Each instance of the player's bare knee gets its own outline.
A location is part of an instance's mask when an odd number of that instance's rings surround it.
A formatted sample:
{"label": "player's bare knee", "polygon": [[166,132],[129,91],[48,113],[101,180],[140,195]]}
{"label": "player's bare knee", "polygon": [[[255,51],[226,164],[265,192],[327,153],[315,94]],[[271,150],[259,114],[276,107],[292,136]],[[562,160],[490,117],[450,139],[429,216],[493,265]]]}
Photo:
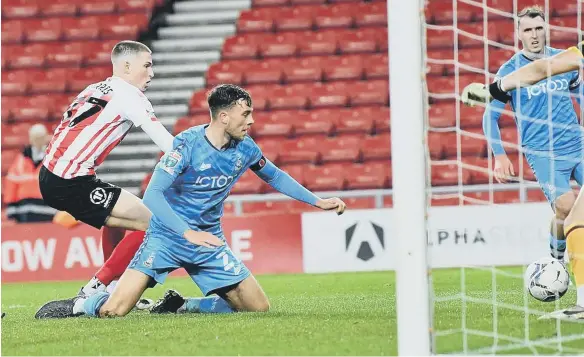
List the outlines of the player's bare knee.
{"label": "player's bare knee", "polygon": [[262,300],[264,301],[260,301],[256,304],[254,312],[267,312],[269,311],[271,306],[270,305],[269,300],[266,298]]}
{"label": "player's bare knee", "polygon": [[566,219],[573,207],[576,200],[576,195],[571,191],[563,194],[555,200],[554,204],[556,213],[556,218],[561,219]]}
{"label": "player's bare knee", "polygon": [[104,304],[100,310],[100,315],[103,317],[122,317],[126,315],[130,312],[133,305],[128,308],[129,304],[119,300],[115,301],[110,301],[111,299]]}

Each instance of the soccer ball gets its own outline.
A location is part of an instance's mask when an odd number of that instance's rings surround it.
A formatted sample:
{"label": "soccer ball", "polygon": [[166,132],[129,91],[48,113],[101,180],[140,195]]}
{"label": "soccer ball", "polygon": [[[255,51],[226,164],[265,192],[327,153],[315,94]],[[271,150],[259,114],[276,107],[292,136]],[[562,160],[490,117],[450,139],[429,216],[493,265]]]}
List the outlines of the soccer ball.
{"label": "soccer ball", "polygon": [[567,292],[569,284],[569,274],[565,266],[559,261],[550,257],[544,257],[530,264],[526,269],[524,277],[526,287],[532,297],[540,301],[545,302],[552,302],[562,297]]}

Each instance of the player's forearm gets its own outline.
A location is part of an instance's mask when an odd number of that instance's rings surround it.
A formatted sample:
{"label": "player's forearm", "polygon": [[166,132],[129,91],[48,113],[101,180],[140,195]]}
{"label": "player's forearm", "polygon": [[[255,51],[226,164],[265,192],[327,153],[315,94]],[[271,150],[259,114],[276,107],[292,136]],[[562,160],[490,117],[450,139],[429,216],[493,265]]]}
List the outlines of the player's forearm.
{"label": "player's forearm", "polygon": [[483,131],[488,141],[494,155],[496,156],[505,154],[505,151],[501,141],[501,136],[500,129],[498,123],[501,113],[504,108],[505,104],[495,100],[487,107],[483,116]]}
{"label": "player's forearm", "polygon": [[178,216],[172,209],[164,195],[164,191],[171,186],[173,179],[172,177],[163,171],[155,170],[150,182],[145,192],[143,199],[144,204],[148,207],[151,212],[155,216],[167,227],[182,237],[185,231],[190,229],[187,223]]}
{"label": "player's forearm", "polygon": [[296,200],[315,206],[319,198],[299,183],[287,173],[278,168],[272,163],[268,161],[266,165],[260,170],[255,172],[258,176],[276,190]]}
{"label": "player's forearm", "polygon": [[146,133],[161,150],[166,153],[172,150],[173,146],[174,136],[168,132],[166,128],[158,121],[149,121],[141,125],[142,130]]}
{"label": "player's forearm", "polygon": [[571,48],[549,58],[540,59],[533,62],[502,78],[499,86],[502,91],[509,91],[515,88],[529,86],[551,76],[568,72],[581,69],[582,55],[576,48]]}

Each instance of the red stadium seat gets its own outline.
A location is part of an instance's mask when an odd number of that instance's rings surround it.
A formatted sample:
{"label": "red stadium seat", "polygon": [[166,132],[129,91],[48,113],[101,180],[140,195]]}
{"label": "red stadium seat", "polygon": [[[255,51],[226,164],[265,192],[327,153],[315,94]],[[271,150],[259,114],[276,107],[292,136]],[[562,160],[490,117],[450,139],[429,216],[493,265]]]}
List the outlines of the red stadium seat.
{"label": "red stadium seat", "polygon": [[433,163],[431,166],[431,180],[432,186],[441,186],[460,185],[458,184],[467,185],[470,183],[471,176],[468,171],[462,171],[462,174],[459,174],[458,165],[456,164],[445,164]]}
{"label": "red stadium seat", "polygon": [[299,39],[299,34],[292,32],[282,33],[274,35],[266,36],[262,39],[264,40],[258,44],[259,52],[263,57],[273,57],[292,56],[296,54],[297,48],[297,42]]}
{"label": "red stadium seat", "polygon": [[284,111],[277,111],[273,112],[258,112],[253,115],[255,123],[253,125],[252,129],[255,137],[276,136],[281,136],[286,137],[291,135],[294,121],[294,112]]}
{"label": "red stadium seat", "polygon": [[474,157],[462,157],[462,163],[467,167],[463,166],[462,170],[469,173],[471,177],[472,184],[488,184],[492,175],[493,166],[489,167],[489,159],[482,157]]}
{"label": "red stadium seat", "polygon": [[442,29],[438,29],[428,28],[426,36],[427,40],[427,48],[430,49],[448,48],[452,48],[454,43],[454,33],[452,29],[448,29],[446,28]]}
{"label": "red stadium seat", "polygon": [[364,61],[361,55],[349,55],[347,56],[338,56],[330,57],[325,61],[323,63],[324,78],[329,81],[334,80],[339,80],[362,79],[364,68]]}
{"label": "red stadium seat", "polygon": [[313,191],[328,191],[341,190],[345,187],[345,182],[344,178],[345,174],[345,166],[341,164],[331,164],[327,165],[319,166],[310,165],[306,166],[305,175],[306,184],[309,189]]}
{"label": "red stadium seat", "polygon": [[308,30],[312,29],[314,22],[313,18],[316,12],[317,7],[313,6],[294,6],[296,7],[280,8],[280,9],[275,22],[276,29],[279,31],[302,30]]}
{"label": "red stadium seat", "polygon": [[578,15],[578,6],[577,2],[572,2],[568,1],[564,2],[560,1],[561,2],[554,2],[553,5],[550,1],[550,5],[553,9],[555,14],[562,16],[573,15]]}
{"label": "red stadium seat", "polygon": [[354,22],[354,15],[357,10],[357,6],[354,4],[338,4],[340,5],[326,6],[322,6],[317,9],[314,18],[316,27],[321,29],[326,28],[347,28],[352,26]]}
{"label": "red stadium seat", "polygon": [[96,82],[101,81],[111,76],[111,67],[88,67],[75,72],[71,74],[70,79],[69,86],[71,91],[75,92],[79,92],[86,88],[89,85]]}
{"label": "red stadium seat", "polygon": [[278,18],[279,9],[274,7],[268,7],[266,8],[252,8],[252,9],[243,11],[237,21],[237,28],[239,32],[271,32],[274,28],[274,19]]}
{"label": "red stadium seat", "polygon": [[111,64],[111,52],[114,45],[119,41],[115,40],[110,40],[106,41],[103,41],[91,43],[91,52],[86,53],[85,63],[89,65],[100,65]]}
{"label": "red stadium seat", "polygon": [[50,103],[46,96],[40,96],[38,97],[16,97],[10,98],[11,113],[14,120],[19,121],[42,121],[47,120],[50,116],[50,109],[49,111]]}
{"label": "red stadium seat", "polygon": [[389,187],[389,183],[391,175],[391,161],[381,161],[379,162],[369,162],[362,164],[353,164],[346,169],[347,188],[351,190],[364,189],[380,189]]}
{"label": "red stadium seat", "polygon": [[322,162],[355,162],[359,159],[360,151],[359,149],[362,139],[360,135],[356,136],[351,134],[352,135],[345,135],[332,138],[320,139],[319,149]]}
{"label": "red stadium seat", "polygon": [[67,88],[67,84],[66,79],[68,75],[69,69],[49,69],[51,70],[42,71],[34,76],[34,79],[31,83],[31,87],[30,89],[31,93],[44,93],[65,92]]}
{"label": "red stadium seat", "polygon": [[245,74],[245,82],[248,84],[273,83],[281,83],[283,76],[281,59],[267,59],[262,61],[258,61],[255,63],[251,64],[243,69]]}
{"label": "red stadium seat", "polygon": [[323,135],[328,135],[332,133],[334,126],[334,121],[329,118],[325,118],[314,115],[312,111],[311,112],[305,111],[295,111],[291,113],[294,115],[295,119],[289,121],[294,127],[294,131],[296,135],[318,134]]}
{"label": "red stadium seat", "polygon": [[8,65],[12,68],[23,68],[40,67],[44,65],[47,52],[47,45],[38,43],[40,44],[34,44],[23,46],[7,46],[3,47],[2,54],[3,56],[7,56]]}
{"label": "red stadium seat", "polygon": [[300,55],[308,56],[309,55],[332,55],[337,51],[338,45],[338,39],[341,35],[338,30],[325,30],[316,32],[308,31],[302,34],[298,44],[298,50]]}
{"label": "red stadium seat", "polygon": [[456,139],[450,143],[450,145],[446,147],[446,156],[452,158],[456,157],[459,150],[460,150],[462,156],[484,156],[486,152],[486,141],[482,129],[472,129],[468,131],[464,131],[460,133],[460,148],[457,144],[458,142]]}
{"label": "red stadium seat", "polygon": [[323,4],[327,2],[327,0],[290,0],[291,5],[311,4]]}
{"label": "red stadium seat", "polygon": [[79,67],[83,62],[86,51],[90,49],[91,43],[83,42],[67,42],[53,46],[52,50],[48,52],[46,61],[49,66],[56,67],[60,66],[75,67]]}
{"label": "red stadium seat", "polygon": [[3,96],[10,95],[22,95],[27,92],[29,87],[29,83],[33,80],[33,73],[37,73],[29,70],[16,70],[14,71],[2,71],[2,81],[1,85],[2,91]]}
{"label": "red stadium seat", "polygon": [[2,43],[18,43],[22,42],[24,34],[24,25],[23,21],[19,20],[3,20],[1,28],[2,34]]}
{"label": "red stadium seat", "polygon": [[[427,8],[427,14],[429,14],[432,22],[437,23],[452,24],[455,14],[452,2],[448,1],[444,2],[436,1],[430,1]],[[475,20],[475,14],[483,11],[482,8],[467,4],[459,1],[457,2],[456,17],[459,22],[469,22]]]}
{"label": "red stadium seat", "polygon": [[371,109],[378,109],[374,107],[357,107],[359,108],[323,109],[315,110],[311,113],[314,117],[323,118],[329,118],[329,120],[335,124],[336,133],[362,133],[369,134],[373,132],[375,124],[375,114],[371,114],[366,110]]}
{"label": "red stadium seat", "polygon": [[84,2],[79,4],[79,10],[82,15],[101,14],[110,14],[116,12],[116,1],[112,0],[102,0],[98,2]]}
{"label": "red stadium seat", "polygon": [[339,35],[339,47],[341,52],[346,53],[351,53],[374,52],[377,50],[377,42],[375,38],[371,37],[369,33],[364,30],[358,30],[354,31],[347,31]]}
{"label": "red stadium seat", "polygon": [[46,17],[59,16],[75,16],[78,11],[78,3],[81,1],[71,0],[52,0],[54,1],[39,2],[39,8],[40,14]]}
{"label": "red stadium seat", "polygon": [[385,79],[389,78],[389,70],[388,55],[385,53],[380,53],[378,54],[372,54],[364,57],[364,62],[366,61],[367,65],[364,67],[365,71],[365,75],[367,79]]}
{"label": "red stadium seat", "polygon": [[146,29],[149,20],[147,14],[133,13],[128,14],[123,14],[112,16],[102,16],[102,20],[105,22],[101,27],[101,34],[102,38],[113,38],[118,39],[133,38],[137,38],[141,30]]}
{"label": "red stadium seat", "polygon": [[310,81],[310,82],[322,80],[322,67],[323,57],[314,56],[298,59],[282,59],[284,65],[283,68],[284,80],[289,83],[294,82]]}
{"label": "red stadium seat", "polygon": [[391,136],[388,134],[379,134],[381,135],[369,136],[365,136],[363,141],[361,142],[361,146],[362,156],[365,161],[372,160],[390,160],[391,156]]}
{"label": "red stadium seat", "polygon": [[313,163],[317,161],[318,155],[318,149],[320,144],[320,140],[314,137],[310,137],[306,136],[295,140],[287,140],[281,141],[279,156],[278,158],[280,163],[294,163],[309,162]]}
{"label": "red stadium seat", "polygon": [[449,103],[444,103],[434,104],[430,106],[429,111],[429,124],[430,128],[454,128],[456,125],[456,109],[453,103],[447,102]]}
{"label": "red stadium seat", "polygon": [[482,128],[482,123],[484,111],[484,107],[476,106],[478,107],[469,107],[459,102],[460,114],[460,125],[462,129],[478,128]]}
{"label": "red stadium seat", "polygon": [[142,12],[144,13],[152,11],[157,4],[156,4],[155,0],[125,0],[123,1],[117,1],[118,12],[122,13],[137,12]]}
{"label": "red stadium seat", "polygon": [[271,92],[266,91],[266,97],[269,98],[270,108],[275,109],[299,109],[306,108],[309,99],[306,96],[309,90],[311,90],[311,86],[300,83],[297,84],[293,84],[286,86],[273,86]]}
{"label": "red stadium seat", "polygon": [[267,6],[285,6],[289,5],[289,0],[252,0],[252,6],[253,8]]}
{"label": "red stadium seat", "polygon": [[231,83],[240,85],[243,81],[243,72],[248,68],[254,66],[257,62],[253,60],[239,60],[235,61],[224,61],[211,64],[207,72],[206,83],[208,87],[215,86],[222,83]]}
{"label": "red stadium seat", "polygon": [[62,27],[60,18],[46,18],[48,19],[37,20],[35,19],[25,20],[25,30],[24,28],[26,40],[30,42],[51,41],[55,41],[60,39],[62,31],[61,29]]}
{"label": "red stadium seat", "polygon": [[279,154],[283,151],[281,151],[283,140],[279,139],[275,139],[271,138],[269,139],[263,138],[265,139],[258,139],[256,142],[261,149],[265,157],[274,162],[280,162]]}
{"label": "red stadium seat", "polygon": [[389,84],[387,80],[369,80],[371,81],[359,82],[355,82],[351,87],[350,97],[351,105],[355,106],[360,105],[389,105]]}
{"label": "red stadium seat", "polygon": [[[195,92],[191,98],[190,103],[190,112],[193,113],[208,113],[209,111],[207,99],[207,91],[205,90],[200,90],[196,92]],[[254,102],[255,102],[255,98],[254,97]],[[254,104],[255,107],[255,103]]]}
{"label": "red stadium seat", "polygon": [[566,17],[554,18],[550,19],[550,25],[562,27],[565,29],[558,29],[550,28],[550,39],[553,46],[558,42],[567,42],[578,43],[578,34],[577,30],[578,24],[578,18],[575,16],[571,17]]}
{"label": "red stadium seat", "polygon": [[430,156],[433,160],[439,160],[443,158],[445,154],[445,147],[451,142],[456,139],[453,133],[429,132],[428,135],[428,145]]}
{"label": "red stadium seat", "polygon": [[326,84],[318,83],[314,83],[309,93],[311,106],[314,108],[332,107],[339,106],[345,106],[348,102],[348,96],[347,94],[351,89],[347,82],[331,82]]}
{"label": "red stadium seat", "polygon": [[229,37],[225,41],[222,50],[222,57],[226,59],[255,58],[258,54],[258,46],[266,37],[272,35],[262,34],[242,34]]}
{"label": "red stadium seat", "polygon": [[6,0],[2,2],[2,18],[27,18],[34,17],[38,14],[39,10],[39,5],[34,1],[16,0],[18,1],[6,1]]}
{"label": "red stadium seat", "polygon": [[100,33],[100,16],[84,16],[79,18],[69,17],[62,18],[63,36],[64,40],[93,40],[98,38]]}
{"label": "red stadium seat", "polygon": [[362,3],[358,4],[358,8],[355,13],[356,17],[356,24],[358,27],[371,26],[387,26],[387,6],[385,2],[380,2],[378,3]]}

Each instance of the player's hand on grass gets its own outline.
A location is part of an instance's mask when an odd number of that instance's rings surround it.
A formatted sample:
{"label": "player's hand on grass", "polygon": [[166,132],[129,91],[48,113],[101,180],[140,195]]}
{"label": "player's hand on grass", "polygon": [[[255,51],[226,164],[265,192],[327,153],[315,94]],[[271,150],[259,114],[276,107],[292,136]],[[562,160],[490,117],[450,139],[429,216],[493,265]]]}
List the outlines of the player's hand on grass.
{"label": "player's hand on grass", "polygon": [[496,156],[495,155],[494,176],[498,183],[507,183],[509,178],[515,176],[513,165],[510,159],[504,154]]}
{"label": "player's hand on grass", "polygon": [[346,205],[340,198],[334,197],[333,198],[323,199],[318,200],[315,206],[323,210],[335,210],[338,215],[342,215],[346,208]]}
{"label": "player's hand on grass", "polygon": [[184,233],[184,237],[191,243],[209,248],[213,248],[216,247],[221,246],[225,243],[221,239],[207,232],[200,232],[192,230],[188,230]]}
{"label": "player's hand on grass", "polygon": [[472,107],[479,103],[483,104],[491,101],[492,98],[489,92],[489,88],[485,84],[479,83],[471,83],[465,87],[462,93],[461,97],[461,101],[466,105]]}

